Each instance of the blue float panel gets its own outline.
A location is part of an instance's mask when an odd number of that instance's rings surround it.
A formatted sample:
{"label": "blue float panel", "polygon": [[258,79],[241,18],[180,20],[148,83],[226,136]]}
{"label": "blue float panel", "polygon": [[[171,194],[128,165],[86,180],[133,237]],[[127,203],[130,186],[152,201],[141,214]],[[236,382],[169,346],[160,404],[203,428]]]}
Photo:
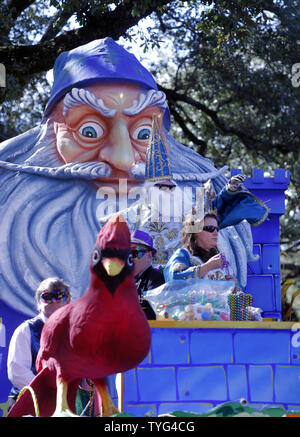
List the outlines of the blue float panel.
{"label": "blue float panel", "polygon": [[275,310],[274,282],[272,275],[249,275],[246,287],[246,292],[252,295],[253,299],[252,306],[261,308],[265,311],[271,311]]}
{"label": "blue float panel", "polygon": [[262,247],[262,270],[263,274],[268,274],[272,273],[276,274],[280,274],[280,245],[278,244],[264,244]]}
{"label": "blue float panel", "polygon": [[[153,337],[162,335],[163,339],[172,336],[172,342],[176,343],[176,335],[179,343],[184,339],[185,347],[176,351],[183,356],[176,358],[177,364],[171,365],[165,351],[161,350],[161,357],[158,356],[160,350],[156,350],[156,360],[160,365],[155,364],[151,357],[148,365],[139,365],[134,371],[124,372],[124,411],[137,415],[142,415],[152,410],[154,415],[176,411],[205,412],[221,403],[232,401],[238,402],[243,397],[253,409],[260,406],[281,407],[287,409],[300,409],[300,324],[276,322],[190,322],[191,327],[182,326],[182,322],[174,322],[171,327],[167,327],[169,322],[161,328],[160,321],[151,322],[151,329]],[[190,359],[189,365],[181,364],[186,360],[187,352]],[[133,376],[135,371],[137,378]]]}
{"label": "blue float panel", "polygon": [[269,215],[266,221],[256,227],[252,226],[252,230],[253,240],[255,244],[263,244],[268,243],[266,244],[280,243],[280,236],[279,215]]}

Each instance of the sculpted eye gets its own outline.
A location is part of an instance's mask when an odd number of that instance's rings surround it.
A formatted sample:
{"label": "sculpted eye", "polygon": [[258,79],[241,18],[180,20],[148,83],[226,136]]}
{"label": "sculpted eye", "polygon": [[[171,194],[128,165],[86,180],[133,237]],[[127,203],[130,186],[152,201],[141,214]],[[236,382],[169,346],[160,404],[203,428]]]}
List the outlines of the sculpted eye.
{"label": "sculpted eye", "polygon": [[143,141],[148,140],[150,137],[151,133],[151,129],[148,125],[144,125],[135,129],[133,133],[133,138],[136,139]]}
{"label": "sculpted eye", "polygon": [[92,254],[92,265],[96,265],[101,259],[101,252],[96,248],[95,248]]}
{"label": "sculpted eye", "polygon": [[90,139],[95,139],[100,138],[103,136],[104,132],[101,126],[98,124],[94,122],[87,122],[89,123],[84,123],[79,129],[79,134],[84,137]]}
{"label": "sculpted eye", "polygon": [[130,267],[132,267],[134,264],[134,259],[132,254],[129,254],[128,259],[127,257],[127,262]]}

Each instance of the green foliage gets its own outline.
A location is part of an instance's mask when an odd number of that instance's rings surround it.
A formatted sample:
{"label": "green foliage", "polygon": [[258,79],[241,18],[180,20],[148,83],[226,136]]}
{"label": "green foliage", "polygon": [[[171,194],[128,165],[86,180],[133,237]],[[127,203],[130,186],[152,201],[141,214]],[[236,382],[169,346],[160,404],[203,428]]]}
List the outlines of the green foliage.
{"label": "green foliage", "polygon": [[[299,203],[296,192],[300,192],[299,160],[300,140],[298,117],[300,106],[300,89],[292,86],[291,77],[292,65],[299,62],[299,9],[293,1],[253,2],[238,2],[239,8],[233,9],[231,2],[201,2],[202,7],[179,12],[177,6],[170,7],[164,18],[164,36],[173,42],[172,62],[176,67],[172,70],[163,58],[152,64],[152,70],[158,73],[159,77],[168,78],[168,82],[160,82],[168,95],[172,114],[177,123],[180,114],[184,126],[189,129],[190,135],[183,129],[179,135],[176,125],[172,131],[183,142],[213,160],[216,165],[220,167],[227,163],[230,168],[240,168],[250,176],[253,167],[262,168],[272,176],[275,168],[284,168],[291,173],[290,189],[288,193],[287,214],[282,219],[281,233],[283,241],[291,240],[300,238],[299,215]],[[181,95],[192,97],[192,102],[180,97]],[[203,141],[197,145],[193,139],[193,136]],[[178,94],[174,98],[174,91]]]}
{"label": "green foliage", "polygon": [[6,5],[6,0],[0,0],[0,9],[2,13],[0,13],[0,40],[3,45],[9,45],[13,44],[20,45],[31,44],[39,39],[43,34],[49,23],[49,19],[51,16],[51,12],[49,9],[49,0],[39,0],[35,2],[24,11],[19,14],[17,18],[13,18],[14,9],[8,9]]}

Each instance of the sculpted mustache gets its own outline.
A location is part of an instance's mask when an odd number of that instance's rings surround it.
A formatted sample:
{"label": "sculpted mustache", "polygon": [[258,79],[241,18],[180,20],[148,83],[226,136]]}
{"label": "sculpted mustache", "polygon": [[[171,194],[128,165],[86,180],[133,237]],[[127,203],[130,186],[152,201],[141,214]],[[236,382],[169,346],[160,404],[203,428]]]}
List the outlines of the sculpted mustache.
{"label": "sculpted mustache", "polygon": [[[12,163],[0,160],[0,168],[1,168],[11,171],[44,176],[59,179],[72,179],[76,178],[88,180],[92,180],[100,178],[107,178],[111,176],[112,170],[111,166],[107,163],[103,162],[88,162],[84,163],[78,162],[71,163],[56,167],[37,166],[33,165]],[[229,167],[225,166],[220,169],[214,169],[213,171],[199,174],[190,173],[184,174],[173,173],[173,179],[176,181],[194,181],[203,182],[216,177],[225,172],[225,170]],[[145,171],[145,163],[138,163],[130,170],[129,175],[132,179],[144,179]]]}
{"label": "sculpted mustache", "polygon": [[[12,163],[0,160],[0,168],[2,168],[11,171],[43,176],[59,179],[69,179],[78,178],[87,180],[91,180],[106,177],[106,178],[110,177],[112,170],[111,166],[107,163],[101,162],[92,162],[80,163],[78,162],[66,164],[58,167],[34,166],[34,165]],[[137,164],[130,170],[130,177],[137,179],[144,177],[145,169],[145,165]]]}

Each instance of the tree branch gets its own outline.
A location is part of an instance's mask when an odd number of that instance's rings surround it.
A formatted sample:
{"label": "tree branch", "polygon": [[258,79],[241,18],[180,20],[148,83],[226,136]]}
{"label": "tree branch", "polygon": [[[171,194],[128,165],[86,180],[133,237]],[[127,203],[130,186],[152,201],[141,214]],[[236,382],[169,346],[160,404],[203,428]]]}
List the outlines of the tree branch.
{"label": "tree branch", "polygon": [[[205,113],[214,123],[216,127],[224,136],[229,136],[236,135],[246,147],[253,150],[256,150],[262,147],[268,150],[271,145],[258,140],[251,136],[237,129],[232,126],[228,125],[218,116],[218,112],[210,109],[205,105],[198,101],[188,96],[182,94],[170,89],[164,88],[166,87],[159,86],[159,89],[163,91],[166,95],[168,100],[175,102],[181,101],[186,103]],[[272,144],[272,148],[275,148],[285,154],[288,150],[287,144]],[[171,111],[172,115],[176,116]]]}
{"label": "tree branch", "polygon": [[4,64],[7,72],[17,77],[27,75],[44,72],[52,68],[56,57],[62,52],[97,39],[109,36],[116,40],[121,36],[125,34],[126,31],[160,7],[165,6],[173,0],[153,0],[145,9],[141,15],[137,16],[133,16],[129,3],[121,3],[115,10],[105,12],[98,17],[94,17],[93,24],[73,30],[68,31],[57,37],[40,43],[35,45],[25,46],[14,46],[0,47],[0,62]]}
{"label": "tree branch", "polygon": [[72,10],[68,9],[69,10],[61,10],[57,12],[57,13],[52,19],[49,25],[39,43],[43,43],[52,39],[57,35],[66,24],[69,19],[74,13],[76,11]]}
{"label": "tree branch", "polygon": [[294,251],[295,248],[297,248],[297,246],[300,246],[300,239],[298,239],[298,240],[294,242],[288,247],[283,251],[285,252]]}
{"label": "tree branch", "polygon": [[170,106],[170,110],[175,120],[181,128],[187,138],[191,141],[197,146],[198,146],[198,152],[205,156],[205,155],[207,148],[207,143],[204,141],[197,138],[188,128],[185,121],[181,116],[177,110],[176,112],[176,106],[171,103],[169,106]]}
{"label": "tree branch", "polygon": [[7,6],[12,12],[12,16],[14,19],[18,17],[25,9],[35,2],[35,0],[7,0]]}
{"label": "tree branch", "polygon": [[281,265],[282,270],[288,270],[290,275],[292,274],[293,277],[300,275],[300,266],[293,263],[282,263],[282,267]]}

